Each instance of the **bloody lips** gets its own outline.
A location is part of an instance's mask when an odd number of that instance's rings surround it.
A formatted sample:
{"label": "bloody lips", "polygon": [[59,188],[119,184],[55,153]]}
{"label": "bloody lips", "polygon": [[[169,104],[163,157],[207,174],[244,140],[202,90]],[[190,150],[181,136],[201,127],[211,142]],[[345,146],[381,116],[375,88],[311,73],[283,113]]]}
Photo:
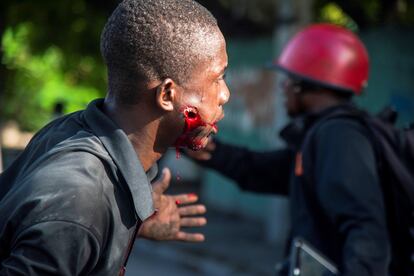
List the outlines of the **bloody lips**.
{"label": "bloody lips", "polygon": [[218,130],[216,123],[212,123],[212,124],[204,122],[201,118],[196,108],[194,107],[186,107],[181,111],[184,117],[185,123],[184,129],[182,135],[177,139],[175,143],[177,158],[181,157],[179,153],[179,148],[183,147],[187,147],[193,150],[197,150],[201,149],[203,145],[202,142],[202,137],[188,135],[193,131],[199,127],[211,126],[215,134]]}

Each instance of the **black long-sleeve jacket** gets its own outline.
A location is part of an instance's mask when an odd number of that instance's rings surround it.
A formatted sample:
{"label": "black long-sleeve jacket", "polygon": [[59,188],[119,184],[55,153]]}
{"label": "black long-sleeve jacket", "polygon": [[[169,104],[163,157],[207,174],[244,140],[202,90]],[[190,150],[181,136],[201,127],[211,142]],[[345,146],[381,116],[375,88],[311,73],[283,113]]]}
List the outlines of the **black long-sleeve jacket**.
{"label": "black long-sleeve jacket", "polygon": [[87,109],[56,120],[37,133],[28,146],[16,161],[0,175],[0,275],[117,275],[122,270],[129,251],[128,248],[136,238],[136,233],[142,221],[152,215],[154,211],[150,181],[156,176],[156,167],[146,173],[125,133],[110,120],[101,110],[102,100],[96,100],[89,104]]}
{"label": "black long-sleeve jacket", "polygon": [[[390,258],[390,246],[386,224],[384,200],[378,177],[375,153],[365,128],[357,122],[350,119],[336,118],[321,123],[313,132],[312,138],[307,138],[307,142],[297,149],[289,148],[265,152],[254,152],[247,149],[218,142],[211,160],[201,164],[218,171],[237,182],[242,189],[256,192],[289,195],[290,199],[292,227],[292,235],[303,237],[338,265],[343,275],[361,276],[366,275],[376,276],[387,275]],[[305,118],[305,133],[317,124],[318,120],[334,111],[334,108]]]}

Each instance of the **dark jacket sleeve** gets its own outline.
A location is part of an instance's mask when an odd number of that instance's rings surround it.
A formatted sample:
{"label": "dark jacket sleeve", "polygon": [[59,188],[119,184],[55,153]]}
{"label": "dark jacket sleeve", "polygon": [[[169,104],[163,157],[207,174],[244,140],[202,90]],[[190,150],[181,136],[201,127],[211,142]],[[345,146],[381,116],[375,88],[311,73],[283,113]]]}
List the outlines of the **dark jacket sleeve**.
{"label": "dark jacket sleeve", "polygon": [[336,119],[325,123],[316,134],[316,145],[315,176],[317,198],[339,234],[339,239],[343,241],[342,254],[342,269],[343,275],[355,275],[362,276],[366,275],[377,276],[388,275],[387,271],[390,259],[390,246],[387,232],[384,201],[376,166],[375,152],[365,129],[356,122],[344,119]]}
{"label": "dark jacket sleeve", "polygon": [[288,195],[290,174],[294,153],[287,149],[262,152],[255,152],[242,147],[230,145],[216,141],[216,148],[212,155],[212,158],[208,161],[200,162],[201,165],[211,168],[219,172],[225,176],[233,180],[243,189],[249,191],[263,193],[271,193]]}
{"label": "dark jacket sleeve", "polygon": [[89,230],[82,226],[72,222],[58,221],[50,221],[36,224],[29,227],[18,234],[12,245],[12,249],[10,255],[0,264],[0,275],[88,275],[96,264],[99,258],[99,243],[97,239]]}

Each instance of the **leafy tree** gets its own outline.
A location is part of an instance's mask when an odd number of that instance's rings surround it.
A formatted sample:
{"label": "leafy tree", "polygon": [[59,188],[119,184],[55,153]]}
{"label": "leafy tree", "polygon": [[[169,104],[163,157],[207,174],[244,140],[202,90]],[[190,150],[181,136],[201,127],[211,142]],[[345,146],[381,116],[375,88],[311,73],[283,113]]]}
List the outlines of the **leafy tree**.
{"label": "leafy tree", "polygon": [[358,0],[315,0],[315,13],[320,20],[324,18],[323,12],[324,8],[328,6],[337,5],[342,10],[361,28],[375,27],[376,26],[387,25],[414,26],[414,5],[413,1],[407,0],[366,0],[362,1]]}
{"label": "leafy tree", "polygon": [[0,58],[2,62],[0,92],[0,118],[16,120],[22,128],[29,130],[36,130],[51,118],[54,108],[56,104],[63,104],[65,113],[83,108],[93,98],[105,95],[105,71],[99,51],[99,43],[100,33],[106,19],[117,3],[116,1],[99,1],[73,0],[53,1],[49,0],[37,1],[2,1],[0,5],[0,21],[1,47]]}

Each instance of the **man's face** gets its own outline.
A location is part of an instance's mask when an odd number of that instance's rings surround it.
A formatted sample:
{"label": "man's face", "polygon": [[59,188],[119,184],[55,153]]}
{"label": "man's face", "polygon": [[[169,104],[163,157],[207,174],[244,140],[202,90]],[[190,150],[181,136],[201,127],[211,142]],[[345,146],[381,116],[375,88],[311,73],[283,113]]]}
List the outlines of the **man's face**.
{"label": "man's face", "polygon": [[184,146],[196,150],[205,147],[208,141],[208,137],[213,133],[216,134],[218,130],[216,125],[224,116],[223,105],[229,100],[230,94],[229,90],[224,79],[227,62],[227,56],[224,38],[219,40],[221,41],[217,44],[214,58],[210,58],[195,68],[191,75],[190,79],[186,83],[181,86],[181,92],[177,107],[185,121],[185,126],[182,135],[177,141],[176,146]]}

